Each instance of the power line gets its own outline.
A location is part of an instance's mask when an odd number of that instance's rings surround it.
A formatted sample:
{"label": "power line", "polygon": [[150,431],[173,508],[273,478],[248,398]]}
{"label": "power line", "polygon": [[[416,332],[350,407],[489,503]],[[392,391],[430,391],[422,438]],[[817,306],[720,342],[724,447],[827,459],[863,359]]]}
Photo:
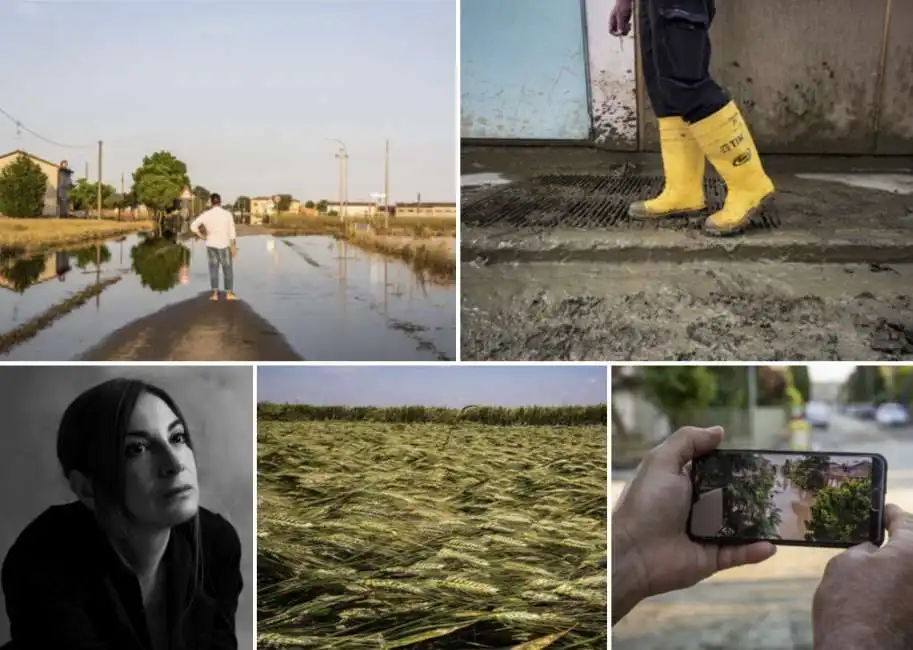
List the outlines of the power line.
{"label": "power line", "polygon": [[0,114],[6,117],[16,125],[18,134],[24,131],[37,138],[47,143],[61,148],[74,149],[84,149],[95,146],[94,144],[75,145],[65,144],[50,139],[23,125],[21,121],[16,118],[1,107],[0,108]]}

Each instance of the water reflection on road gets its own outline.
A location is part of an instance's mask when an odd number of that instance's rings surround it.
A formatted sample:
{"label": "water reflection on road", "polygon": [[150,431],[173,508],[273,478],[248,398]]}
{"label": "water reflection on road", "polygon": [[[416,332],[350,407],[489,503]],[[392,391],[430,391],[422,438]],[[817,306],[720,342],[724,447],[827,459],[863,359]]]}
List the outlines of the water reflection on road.
{"label": "water reflection on road", "polygon": [[[372,254],[329,237],[290,237],[252,236],[239,239],[239,255],[235,262],[235,288],[241,298],[282,333],[301,356],[311,360],[423,360],[456,358],[455,287],[433,283],[403,262]],[[28,256],[7,251],[0,263],[0,332],[6,332],[35,317],[53,305],[103,279],[118,275],[124,279],[36,336],[11,350],[5,360],[63,360],[75,358],[122,326],[176,302],[195,297],[209,288],[207,260],[202,243],[136,235],[98,245]]]}
{"label": "water reflection on road", "polygon": [[780,538],[786,540],[804,540],[804,536],[807,531],[806,523],[810,518],[810,498],[806,493],[805,497],[792,481],[779,477],[774,490],[773,498],[774,504],[781,512],[781,522],[777,529]]}

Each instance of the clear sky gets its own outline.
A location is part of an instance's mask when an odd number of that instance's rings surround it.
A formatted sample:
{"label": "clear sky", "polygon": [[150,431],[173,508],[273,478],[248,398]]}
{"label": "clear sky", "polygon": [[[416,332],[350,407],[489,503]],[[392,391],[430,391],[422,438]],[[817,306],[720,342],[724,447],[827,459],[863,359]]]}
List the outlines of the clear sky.
{"label": "clear sky", "polygon": [[421,405],[460,407],[468,405],[500,405],[505,406],[597,404],[606,402],[606,369],[598,366],[486,366],[282,366],[263,366],[258,368],[258,400],[283,403],[304,403],[330,405],[374,406]]}
{"label": "clear sky", "polygon": [[385,138],[391,139],[390,200],[454,201],[456,190],[456,0],[35,0],[0,0],[0,107],[41,135],[62,144],[92,144],[90,148],[68,149],[48,144],[26,133],[18,137],[15,124],[0,114],[0,154],[20,147],[55,162],[66,158],[81,177],[88,159],[92,179],[96,175],[97,140],[104,140],[103,181],[119,187],[122,171],[129,189],[131,175],[146,153],[167,148],[188,164],[191,181],[232,200],[238,195],[289,193],[303,200],[336,199],[340,180],[334,137],[343,140],[349,149],[349,201],[364,200],[383,191]]}

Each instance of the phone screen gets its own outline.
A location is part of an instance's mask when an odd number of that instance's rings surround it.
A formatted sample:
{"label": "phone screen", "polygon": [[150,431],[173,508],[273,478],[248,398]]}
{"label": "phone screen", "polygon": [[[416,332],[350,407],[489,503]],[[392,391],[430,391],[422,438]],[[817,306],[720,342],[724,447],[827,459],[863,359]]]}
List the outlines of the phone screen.
{"label": "phone screen", "polygon": [[699,541],[739,543],[762,541],[793,545],[847,547],[868,541],[879,545],[883,542],[886,461],[879,455],[814,452],[787,452],[740,450],[721,450],[694,460],[691,467],[692,507],[688,525],[688,535]]}

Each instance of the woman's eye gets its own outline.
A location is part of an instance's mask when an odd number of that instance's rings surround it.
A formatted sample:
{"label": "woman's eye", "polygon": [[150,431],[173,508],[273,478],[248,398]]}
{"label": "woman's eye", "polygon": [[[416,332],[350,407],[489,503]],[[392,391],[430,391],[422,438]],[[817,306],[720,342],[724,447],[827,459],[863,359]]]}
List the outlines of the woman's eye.
{"label": "woman's eye", "polygon": [[187,444],[189,438],[186,432],[177,432],[173,434],[171,439],[173,444]]}
{"label": "woman's eye", "polygon": [[143,443],[133,443],[126,446],[126,452],[128,457],[135,457],[140,455],[145,452],[147,446]]}

